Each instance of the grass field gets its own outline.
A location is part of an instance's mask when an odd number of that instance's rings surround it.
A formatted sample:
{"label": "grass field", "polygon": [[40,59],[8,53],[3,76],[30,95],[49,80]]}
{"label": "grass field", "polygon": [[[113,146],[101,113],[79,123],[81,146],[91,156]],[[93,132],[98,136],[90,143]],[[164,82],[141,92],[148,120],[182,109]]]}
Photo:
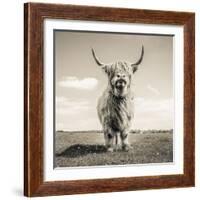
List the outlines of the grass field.
{"label": "grass field", "polygon": [[104,146],[104,142],[103,133],[95,132],[56,132],[55,141],[55,167],[63,167],[86,166],[109,165],[136,164],[149,163],[154,163],[173,162],[173,134],[169,132],[165,133],[156,133],[134,134],[129,134],[129,141],[132,147],[132,149],[128,152],[119,151],[115,152],[107,152]]}

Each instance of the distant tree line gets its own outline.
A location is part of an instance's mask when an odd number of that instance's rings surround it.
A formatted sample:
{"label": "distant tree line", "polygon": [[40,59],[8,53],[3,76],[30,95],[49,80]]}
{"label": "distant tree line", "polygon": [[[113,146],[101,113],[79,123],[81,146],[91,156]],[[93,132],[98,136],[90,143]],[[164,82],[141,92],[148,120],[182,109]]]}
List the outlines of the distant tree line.
{"label": "distant tree line", "polygon": [[131,130],[130,133],[137,134],[141,134],[156,133],[173,133],[173,129],[151,129],[147,130]]}
{"label": "distant tree line", "polygon": [[[143,130],[138,129],[134,130],[131,130],[130,133],[135,134],[146,134],[153,133],[151,134],[156,133],[173,133],[173,129],[155,129]],[[78,131],[70,131],[58,130],[55,132],[68,133],[101,133],[104,131],[100,130],[94,130]]]}

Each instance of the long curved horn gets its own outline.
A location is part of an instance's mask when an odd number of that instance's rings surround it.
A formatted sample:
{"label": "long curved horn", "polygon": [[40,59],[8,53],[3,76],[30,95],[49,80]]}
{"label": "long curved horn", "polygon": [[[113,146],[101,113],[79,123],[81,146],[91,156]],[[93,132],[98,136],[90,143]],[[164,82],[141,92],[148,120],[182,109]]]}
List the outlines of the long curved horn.
{"label": "long curved horn", "polygon": [[132,64],[133,65],[138,65],[142,62],[144,53],[144,46],[142,44],[142,49],[140,58],[139,59],[136,63]]}
{"label": "long curved horn", "polygon": [[97,57],[93,48],[92,49],[92,54],[96,62],[99,66],[104,66],[105,64],[99,61],[98,57]]}

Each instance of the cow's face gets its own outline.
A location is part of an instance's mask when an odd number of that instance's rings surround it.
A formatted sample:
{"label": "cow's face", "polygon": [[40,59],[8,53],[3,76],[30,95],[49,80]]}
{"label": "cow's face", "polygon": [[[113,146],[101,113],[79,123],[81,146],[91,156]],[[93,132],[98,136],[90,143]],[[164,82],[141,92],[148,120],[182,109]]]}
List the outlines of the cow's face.
{"label": "cow's face", "polygon": [[112,91],[113,95],[114,95],[117,97],[124,97],[128,94],[130,87],[131,81],[131,77],[132,73],[131,72],[131,68],[128,63],[124,62],[116,62],[116,63],[110,66],[108,66],[107,72],[109,81]]}
{"label": "cow's face", "polygon": [[105,64],[99,61],[99,60],[95,54],[94,50],[92,49],[93,56],[97,64],[102,67],[102,68],[106,73],[108,75],[109,81],[110,86],[113,94],[114,95],[117,97],[124,97],[128,94],[130,87],[132,74],[136,72],[138,68],[138,66],[142,61],[144,53],[144,49],[142,45],[142,50],[141,55],[138,61],[137,62],[133,64],[128,62],[121,62],[121,61],[113,63],[114,64]]}

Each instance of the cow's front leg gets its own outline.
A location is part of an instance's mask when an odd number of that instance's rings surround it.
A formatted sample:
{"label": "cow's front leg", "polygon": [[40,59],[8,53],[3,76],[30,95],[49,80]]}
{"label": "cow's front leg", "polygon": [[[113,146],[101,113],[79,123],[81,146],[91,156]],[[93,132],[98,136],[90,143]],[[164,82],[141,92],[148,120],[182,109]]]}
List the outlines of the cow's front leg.
{"label": "cow's front leg", "polygon": [[125,132],[121,132],[120,135],[122,147],[122,150],[127,151],[129,151],[131,149],[131,145],[130,147],[128,140],[128,136],[129,132],[127,131],[123,131]]}
{"label": "cow's front leg", "polygon": [[108,152],[113,152],[114,148],[114,134],[111,132],[106,132],[104,133],[105,143],[106,147]]}

